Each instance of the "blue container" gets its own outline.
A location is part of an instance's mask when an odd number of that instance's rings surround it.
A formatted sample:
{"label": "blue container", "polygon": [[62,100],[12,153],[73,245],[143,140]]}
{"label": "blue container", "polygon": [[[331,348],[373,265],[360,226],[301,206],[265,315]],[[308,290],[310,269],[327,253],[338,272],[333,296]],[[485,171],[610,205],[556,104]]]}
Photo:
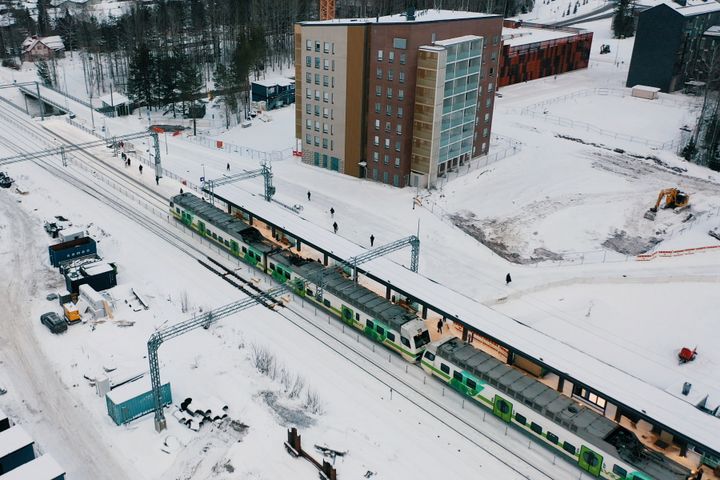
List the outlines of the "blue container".
{"label": "blue container", "polygon": [[97,250],[96,242],[92,238],[86,237],[50,246],[49,245],[48,250],[50,261],[52,266],[56,267],[63,261],[75,258],[96,254]]}
{"label": "blue container", "polygon": [[[106,401],[108,413],[117,425],[122,425],[147,414],[154,410],[154,401],[149,379],[143,379],[115,388],[106,394]],[[166,383],[161,386],[161,398],[163,407],[170,404],[172,400],[170,384]]]}

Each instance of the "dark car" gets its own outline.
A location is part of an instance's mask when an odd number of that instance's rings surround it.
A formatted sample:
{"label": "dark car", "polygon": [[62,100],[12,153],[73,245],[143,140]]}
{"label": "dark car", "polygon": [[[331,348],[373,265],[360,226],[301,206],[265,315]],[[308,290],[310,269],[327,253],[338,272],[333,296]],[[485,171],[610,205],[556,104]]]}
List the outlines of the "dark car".
{"label": "dark car", "polygon": [[66,331],[68,327],[66,321],[55,312],[49,312],[44,314],[40,316],[41,323],[45,325],[51,332],[56,334],[61,333]]}

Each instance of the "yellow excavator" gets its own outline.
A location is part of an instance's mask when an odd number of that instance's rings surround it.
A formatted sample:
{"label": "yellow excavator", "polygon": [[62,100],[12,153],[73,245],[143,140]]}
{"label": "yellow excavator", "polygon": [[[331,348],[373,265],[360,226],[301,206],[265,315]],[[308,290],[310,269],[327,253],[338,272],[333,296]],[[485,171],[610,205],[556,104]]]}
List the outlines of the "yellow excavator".
{"label": "yellow excavator", "polygon": [[651,208],[645,213],[644,218],[651,220],[655,220],[658,209],[664,197],[665,202],[662,208],[666,209],[670,208],[674,209],[675,213],[678,213],[688,207],[689,207],[690,195],[676,188],[668,188],[660,191],[655,206]]}

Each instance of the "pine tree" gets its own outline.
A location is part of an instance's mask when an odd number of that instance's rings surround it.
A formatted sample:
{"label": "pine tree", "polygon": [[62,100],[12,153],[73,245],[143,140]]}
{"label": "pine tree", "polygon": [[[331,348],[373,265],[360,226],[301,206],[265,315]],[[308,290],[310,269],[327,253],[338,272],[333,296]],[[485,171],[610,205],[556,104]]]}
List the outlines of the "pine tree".
{"label": "pine tree", "polygon": [[37,19],[37,29],[38,35],[42,36],[46,36],[50,33],[51,29],[49,18],[47,12],[47,0],[37,0],[37,8],[38,12]]}
{"label": "pine tree", "polygon": [[155,79],[155,63],[146,44],[141,44],[134,52],[130,64],[128,78],[128,93],[133,102],[145,106],[149,108],[154,105],[154,99],[153,90]]}
{"label": "pine tree", "polygon": [[692,159],[696,152],[697,151],[695,143],[693,138],[690,138],[687,145],[682,149],[681,155],[684,159],[688,161],[692,161]]}
{"label": "pine tree", "polygon": [[44,60],[40,60],[36,62],[37,74],[42,84],[46,86],[51,87],[54,85],[52,73],[49,64]]}
{"label": "pine tree", "polygon": [[625,38],[632,37],[634,34],[635,23],[634,18],[634,6],[631,0],[619,0],[617,3],[614,16],[612,22],[612,28],[615,39],[623,37]]}

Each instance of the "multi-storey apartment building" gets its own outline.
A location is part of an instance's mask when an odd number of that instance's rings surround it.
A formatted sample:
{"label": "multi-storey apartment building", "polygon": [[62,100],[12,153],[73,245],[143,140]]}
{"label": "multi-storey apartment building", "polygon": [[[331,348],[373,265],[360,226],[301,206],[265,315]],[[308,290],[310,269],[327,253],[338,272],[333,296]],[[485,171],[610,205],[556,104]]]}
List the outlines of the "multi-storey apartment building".
{"label": "multi-storey apartment building", "polygon": [[477,13],[428,10],[384,17],[303,22],[295,26],[296,70],[296,138],[302,143],[303,159],[306,163],[400,187],[409,185],[433,186],[439,176],[488,150],[501,44],[502,17]]}

